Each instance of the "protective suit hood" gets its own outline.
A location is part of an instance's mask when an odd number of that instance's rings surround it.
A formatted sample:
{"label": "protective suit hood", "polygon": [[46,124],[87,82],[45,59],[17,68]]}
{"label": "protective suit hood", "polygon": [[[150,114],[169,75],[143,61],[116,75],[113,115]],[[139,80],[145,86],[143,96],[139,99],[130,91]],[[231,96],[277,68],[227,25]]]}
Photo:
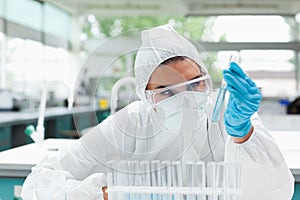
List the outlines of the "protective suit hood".
{"label": "protective suit hood", "polygon": [[184,37],[179,34],[173,29],[171,25],[168,24],[142,31],[141,36],[142,40],[142,44],[137,53],[134,69],[135,69],[136,85],[136,91],[137,95],[143,102],[147,102],[146,97],[144,92],[151,75],[154,71],[161,63],[170,58],[178,56],[184,56],[189,58],[196,62],[206,73],[207,71],[204,65],[201,60],[198,52],[195,46],[188,40]]}

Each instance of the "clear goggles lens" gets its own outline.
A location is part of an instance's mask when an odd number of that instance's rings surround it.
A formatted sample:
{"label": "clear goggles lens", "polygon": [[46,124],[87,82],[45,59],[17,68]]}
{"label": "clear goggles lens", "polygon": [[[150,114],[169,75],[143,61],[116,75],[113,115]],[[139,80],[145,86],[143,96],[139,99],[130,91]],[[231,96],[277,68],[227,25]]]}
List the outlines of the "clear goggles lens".
{"label": "clear goggles lens", "polygon": [[145,91],[147,99],[151,102],[149,103],[155,104],[161,101],[179,93],[185,91],[192,91],[204,93],[209,94],[210,92],[210,88],[209,81],[210,77],[207,73],[207,75],[185,82],[179,83],[174,85],[152,90],[147,90]]}

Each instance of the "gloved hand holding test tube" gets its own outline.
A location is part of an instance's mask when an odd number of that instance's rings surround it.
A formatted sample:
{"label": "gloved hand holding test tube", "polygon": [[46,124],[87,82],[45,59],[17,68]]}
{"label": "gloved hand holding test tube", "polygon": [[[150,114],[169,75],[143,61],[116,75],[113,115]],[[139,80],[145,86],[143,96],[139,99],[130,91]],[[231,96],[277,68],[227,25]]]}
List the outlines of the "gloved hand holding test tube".
{"label": "gloved hand holding test tube", "polygon": [[[212,122],[218,122],[220,118],[221,110],[222,110],[225,98],[225,97],[227,90],[226,88],[227,84],[223,78],[222,81],[219,91],[216,101],[212,116]],[[238,58],[237,56],[231,55],[229,61],[228,66],[229,66],[231,62],[237,62]]]}

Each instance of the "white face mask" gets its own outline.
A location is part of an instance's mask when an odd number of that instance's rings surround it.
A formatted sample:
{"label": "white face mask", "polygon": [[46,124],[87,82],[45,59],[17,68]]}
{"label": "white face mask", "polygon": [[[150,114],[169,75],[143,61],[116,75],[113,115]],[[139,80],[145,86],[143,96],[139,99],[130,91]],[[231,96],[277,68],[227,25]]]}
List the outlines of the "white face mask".
{"label": "white face mask", "polygon": [[203,122],[205,122],[207,117],[206,112],[206,104],[208,97],[208,95],[200,92],[184,91],[157,103],[154,107],[158,114],[163,126],[164,130],[177,131],[175,132],[182,131],[186,131],[191,132],[191,130],[196,129],[203,125]]}

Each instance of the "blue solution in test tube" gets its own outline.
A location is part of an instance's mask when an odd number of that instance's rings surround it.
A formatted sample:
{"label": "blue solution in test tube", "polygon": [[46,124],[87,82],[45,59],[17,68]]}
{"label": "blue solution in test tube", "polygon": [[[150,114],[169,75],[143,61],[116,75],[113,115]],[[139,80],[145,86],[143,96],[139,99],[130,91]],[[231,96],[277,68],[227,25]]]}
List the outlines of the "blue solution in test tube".
{"label": "blue solution in test tube", "polygon": [[[223,79],[220,87],[218,95],[216,101],[214,109],[212,116],[212,122],[218,122],[220,118],[220,116],[224,102],[227,89],[226,90],[226,85],[227,85],[224,79]],[[232,62],[236,62],[238,57],[233,55],[231,55],[230,58],[228,66]]]}
{"label": "blue solution in test tube", "polygon": [[223,106],[226,93],[227,89],[226,88],[226,83],[223,79],[222,82],[222,83],[220,87],[218,95],[216,101],[212,117],[212,122],[218,122],[220,118],[221,111]]}

